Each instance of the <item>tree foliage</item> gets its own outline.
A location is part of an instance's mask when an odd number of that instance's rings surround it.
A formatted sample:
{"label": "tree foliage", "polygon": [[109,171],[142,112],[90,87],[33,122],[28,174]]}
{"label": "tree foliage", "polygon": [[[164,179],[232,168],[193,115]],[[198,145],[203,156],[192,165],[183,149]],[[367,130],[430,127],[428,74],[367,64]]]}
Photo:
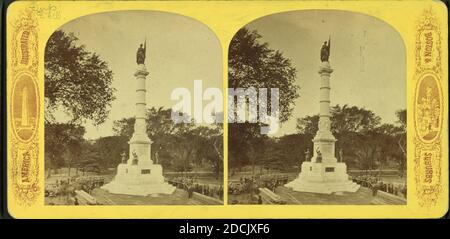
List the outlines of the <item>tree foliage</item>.
{"label": "tree foliage", "polygon": [[[337,138],[335,155],[339,158],[339,150],[343,150],[343,159],[350,168],[361,169],[373,169],[396,168],[403,172],[406,168],[406,110],[399,110],[396,114],[399,120],[394,124],[381,124],[381,118],[370,110],[354,106],[344,105],[336,105],[331,108],[331,128],[333,135]],[[248,141],[251,146],[250,150],[246,145],[232,145],[236,147],[243,147],[229,151],[229,164],[231,168],[257,165],[269,170],[275,170],[288,171],[294,168],[298,168],[305,159],[305,152],[308,148],[312,156],[313,139],[318,129],[319,115],[312,115],[297,119],[297,134],[285,135],[277,138],[263,137],[257,138],[251,135],[240,133],[241,141]],[[252,131],[246,131],[258,135],[258,127],[254,126]],[[239,133],[239,126],[244,124],[232,124]],[[245,154],[230,155],[240,151],[247,152]],[[240,160],[232,160],[237,157]],[[242,126],[248,128],[250,126]]]}
{"label": "tree foliage", "polygon": [[[403,155],[406,149],[406,144],[402,144],[406,141],[406,110],[399,110],[396,114],[399,119],[398,125],[388,124],[381,124],[381,118],[371,111],[367,109],[346,105],[342,106],[336,105],[331,108],[331,130],[333,134],[337,139],[336,146],[337,152],[342,149],[346,163],[354,167],[362,169],[370,169],[381,168],[391,162],[395,162],[399,168],[403,170],[405,166],[406,155]],[[300,134],[306,135],[312,139],[317,131],[317,127],[319,119],[318,115],[306,116],[297,120],[297,129]]]}
{"label": "tree foliage", "polygon": [[[223,171],[223,133],[222,124],[203,126],[193,124],[174,124],[170,117],[171,109],[157,108],[149,108],[147,112],[148,134],[152,141],[152,159],[158,163],[163,165],[165,169],[183,172],[187,172],[197,168],[207,171],[213,171],[218,178]],[[103,137],[88,141],[83,138],[84,128],[71,124],[46,124],[46,163],[53,168],[57,168],[73,166],[80,168],[95,166],[103,169],[117,166],[121,160],[123,151],[129,158],[128,151],[129,147],[128,142],[133,131],[134,123],[134,118],[125,118],[114,122],[114,136]]]}
{"label": "tree foliage", "polygon": [[108,136],[99,138],[92,143],[91,151],[97,151],[99,155],[98,164],[104,167],[114,167],[118,165],[121,161],[121,155],[123,152],[128,153],[128,140],[130,139],[123,136]]}
{"label": "tree foliage", "polygon": [[265,148],[263,146],[265,140],[269,137],[260,133],[260,124],[254,123],[244,122],[246,123],[237,123],[229,124],[228,131],[228,146],[229,166],[232,167],[240,168],[243,166],[256,163],[255,158],[260,158],[264,153]]}
{"label": "tree foliage", "polygon": [[81,126],[71,124],[63,123],[45,123],[45,148],[46,166],[48,170],[48,176],[50,176],[52,170],[61,167],[66,166],[70,167],[79,158],[83,141],[84,141],[83,137],[85,133],[85,128]]}
{"label": "tree foliage", "polygon": [[[147,133],[152,141],[152,158],[158,160],[165,168],[172,169],[176,171],[185,172],[193,170],[197,166],[201,166],[207,164],[217,174],[222,172],[223,168],[223,133],[222,124],[213,125],[208,127],[204,126],[200,126],[193,123],[174,124],[171,118],[171,109],[157,108],[148,108],[146,116],[147,128]],[[130,138],[132,134],[134,125],[134,118],[125,118],[114,122],[113,127],[115,134],[126,138]]]}
{"label": "tree foliage", "polygon": [[[268,88],[268,98],[270,98],[270,88],[279,88],[279,116],[280,122],[285,122],[291,116],[295,103],[295,99],[299,97],[298,91],[300,87],[295,82],[297,75],[297,71],[292,65],[291,60],[287,58],[279,51],[271,49],[267,43],[261,42],[261,35],[244,27],[237,32],[230,43],[229,52],[229,70],[228,74],[229,78],[229,87],[234,89],[239,88],[246,89],[253,86],[255,89]],[[260,134],[261,123],[250,123],[233,123],[229,124],[228,132],[229,152],[229,163],[231,167],[240,167],[249,163],[253,164],[257,163],[253,158],[260,158],[264,151],[263,144],[268,136]],[[270,112],[270,100],[268,100],[267,112]]]}
{"label": "tree foliage", "polygon": [[279,106],[280,114],[280,121],[284,122],[290,118],[294,105],[294,100],[299,96],[298,91],[300,87],[295,84],[297,70],[292,65],[291,60],[285,57],[280,51],[276,50],[270,49],[268,43],[260,43],[261,36],[255,31],[251,31],[244,27],[237,32],[230,43],[229,52],[229,73],[229,87],[234,88],[242,88],[255,87],[256,89],[267,88],[278,88],[280,100]]}
{"label": "tree foliage", "polygon": [[45,117],[46,121],[53,121],[55,110],[61,110],[69,114],[71,118],[71,123],[79,124],[85,120],[90,120],[97,125],[104,122],[108,114],[111,103],[115,98],[113,94],[115,90],[111,85],[113,78],[113,74],[106,62],[100,59],[99,55],[89,52],[85,46],[77,44],[78,38],[71,33],[68,34],[61,30],[57,30],[52,34],[47,43],[45,51],[45,92],[46,112]]}

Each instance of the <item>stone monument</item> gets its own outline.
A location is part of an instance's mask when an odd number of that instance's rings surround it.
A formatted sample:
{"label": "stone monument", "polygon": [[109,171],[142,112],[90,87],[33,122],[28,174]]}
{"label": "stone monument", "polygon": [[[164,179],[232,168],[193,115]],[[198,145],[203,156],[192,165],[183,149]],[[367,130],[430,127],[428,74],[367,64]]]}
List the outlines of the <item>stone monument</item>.
{"label": "stone monument", "polygon": [[333,71],[329,63],[330,47],[330,39],[324,43],[321,50],[321,65],[319,71],[321,77],[320,96],[319,102],[320,108],[318,130],[313,140],[314,146],[313,155],[310,161],[303,162],[301,166],[301,172],[295,180],[288,183],[285,186],[296,191],[328,194],[346,192],[355,192],[359,189],[359,185],[351,181],[347,173],[347,168],[345,162],[337,162],[335,155],[335,142],[337,141],[331,132],[330,109],[330,76]]}
{"label": "stone monument", "polygon": [[147,135],[146,112],[146,77],[149,73],[146,68],[145,63],[146,44],[144,42],[144,46],[141,44],[137,52],[136,61],[138,66],[134,75],[136,78],[136,95],[134,132],[129,142],[129,155],[128,160],[124,160],[117,166],[117,173],[115,178],[109,183],[101,187],[111,193],[116,194],[139,195],[144,196],[152,194],[172,194],[176,188],[166,182],[162,174],[162,166],[159,164],[154,164],[151,158],[151,141]]}

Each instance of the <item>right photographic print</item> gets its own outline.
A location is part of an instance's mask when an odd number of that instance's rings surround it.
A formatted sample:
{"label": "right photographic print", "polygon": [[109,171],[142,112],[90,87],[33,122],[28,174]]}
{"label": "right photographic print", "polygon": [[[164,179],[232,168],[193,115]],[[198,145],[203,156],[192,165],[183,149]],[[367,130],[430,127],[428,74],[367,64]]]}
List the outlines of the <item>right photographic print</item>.
{"label": "right photographic print", "polygon": [[[234,36],[229,45],[228,68],[228,204],[377,205],[406,205],[407,186],[406,99],[406,55],[404,43],[398,32],[386,22],[367,15],[347,11],[331,10],[304,10],[273,14],[255,20],[242,27]],[[429,86],[429,90],[422,95],[420,110],[424,112],[441,112],[431,98],[433,88]],[[433,118],[434,113],[423,113],[428,126],[422,130],[432,134],[439,121]]]}

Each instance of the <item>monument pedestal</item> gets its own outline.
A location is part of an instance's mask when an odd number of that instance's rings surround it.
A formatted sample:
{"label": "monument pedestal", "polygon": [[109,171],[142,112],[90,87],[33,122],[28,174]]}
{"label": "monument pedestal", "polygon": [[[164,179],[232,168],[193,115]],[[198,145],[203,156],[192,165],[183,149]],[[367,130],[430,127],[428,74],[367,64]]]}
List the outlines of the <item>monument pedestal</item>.
{"label": "monument pedestal", "polygon": [[134,195],[145,196],[153,194],[172,194],[176,188],[165,181],[162,172],[162,168],[160,164],[144,163],[133,165],[129,163],[125,164],[119,164],[115,178],[109,183],[100,188],[107,190],[109,193],[118,194]]}
{"label": "monument pedestal", "polygon": [[346,163],[324,163],[304,162],[301,167],[301,171],[298,177],[284,186],[290,188],[295,191],[328,194],[339,192],[355,192],[359,189],[359,185],[349,180],[346,171]]}

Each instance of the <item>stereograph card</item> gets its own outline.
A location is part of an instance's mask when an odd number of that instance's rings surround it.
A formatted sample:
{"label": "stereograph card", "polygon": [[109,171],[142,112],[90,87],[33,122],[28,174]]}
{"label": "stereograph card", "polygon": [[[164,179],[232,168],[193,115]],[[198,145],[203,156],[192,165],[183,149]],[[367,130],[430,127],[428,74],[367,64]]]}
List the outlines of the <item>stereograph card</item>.
{"label": "stereograph card", "polygon": [[15,1],[6,8],[6,106],[7,196],[8,214],[16,218],[439,218],[448,211],[448,19],[446,5],[437,1]]}

